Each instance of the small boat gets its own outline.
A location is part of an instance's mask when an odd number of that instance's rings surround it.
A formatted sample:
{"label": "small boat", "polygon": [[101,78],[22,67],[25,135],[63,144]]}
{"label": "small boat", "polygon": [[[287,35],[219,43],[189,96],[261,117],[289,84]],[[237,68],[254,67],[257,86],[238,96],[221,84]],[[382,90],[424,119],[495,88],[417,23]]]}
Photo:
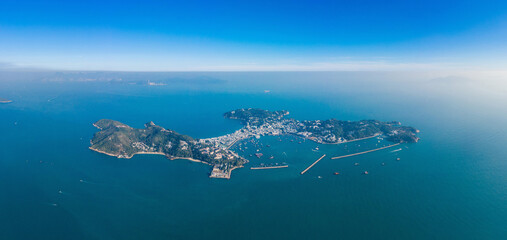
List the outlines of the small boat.
{"label": "small boat", "polygon": [[353,165],[358,166],[359,166],[359,163],[356,163]]}
{"label": "small boat", "polygon": [[368,171],[364,171],[364,174],[367,175],[369,174]]}
{"label": "small boat", "polygon": [[275,156],[270,156],[269,160],[270,159],[273,159],[274,157]]}
{"label": "small boat", "polygon": [[383,166],[385,166],[385,163],[380,164]]}
{"label": "small boat", "polygon": [[323,177],[319,176],[317,177],[320,179]]}
{"label": "small boat", "polygon": [[398,161],[400,161],[400,158],[395,159]]}
{"label": "small boat", "polygon": [[334,175],[339,175],[341,173],[337,172],[334,172]]}

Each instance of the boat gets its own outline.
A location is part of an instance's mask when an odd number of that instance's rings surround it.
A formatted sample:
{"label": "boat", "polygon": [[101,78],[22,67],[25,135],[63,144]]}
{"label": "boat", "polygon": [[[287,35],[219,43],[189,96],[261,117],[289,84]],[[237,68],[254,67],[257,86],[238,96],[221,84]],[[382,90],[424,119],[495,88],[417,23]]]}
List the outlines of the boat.
{"label": "boat", "polygon": [[385,166],[385,163],[380,164],[383,166]]}
{"label": "boat", "polygon": [[341,173],[337,172],[334,172],[334,175],[339,175]]}
{"label": "boat", "polygon": [[270,156],[269,160],[270,159],[273,159],[274,157],[275,156]]}
{"label": "boat", "polygon": [[323,178],[321,177],[323,176],[318,176],[319,179]]}
{"label": "boat", "polygon": [[369,174],[368,171],[364,171],[364,174],[367,175]]}
{"label": "boat", "polygon": [[400,158],[395,159],[398,161],[400,161]]}
{"label": "boat", "polygon": [[360,164],[358,163],[353,164],[356,166],[357,166]]}

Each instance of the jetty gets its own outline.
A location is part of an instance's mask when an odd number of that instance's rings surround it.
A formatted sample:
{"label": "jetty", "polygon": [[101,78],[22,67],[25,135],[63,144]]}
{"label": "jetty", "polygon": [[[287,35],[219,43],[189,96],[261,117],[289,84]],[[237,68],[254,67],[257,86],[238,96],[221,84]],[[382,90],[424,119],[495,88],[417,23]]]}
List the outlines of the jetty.
{"label": "jetty", "polygon": [[302,175],[308,171],[310,169],[321,160],[327,155],[325,154],[323,155],[308,167],[304,170],[301,172],[301,176]]}
{"label": "jetty", "polygon": [[273,166],[257,167],[251,167],[250,169],[254,170],[267,169],[271,169],[286,168],[289,166],[287,165],[281,165],[279,166]]}
{"label": "jetty", "polygon": [[354,156],[368,153],[381,150],[384,149],[396,146],[400,144],[401,143],[398,143],[394,144],[378,148],[366,151],[356,153],[352,154],[345,155],[336,157],[332,157],[331,159],[338,159],[343,158],[350,157]]}

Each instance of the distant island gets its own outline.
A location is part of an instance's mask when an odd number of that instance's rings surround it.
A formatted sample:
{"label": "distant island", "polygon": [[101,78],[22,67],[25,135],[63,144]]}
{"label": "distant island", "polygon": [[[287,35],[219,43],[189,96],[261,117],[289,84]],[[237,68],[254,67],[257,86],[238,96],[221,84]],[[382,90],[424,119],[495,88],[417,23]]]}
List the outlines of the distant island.
{"label": "distant island", "polygon": [[11,103],[12,101],[13,100],[3,99],[5,98],[0,98],[0,103]]}
{"label": "distant island", "polygon": [[296,135],[323,144],[338,144],[383,135],[388,140],[395,143],[416,142],[420,139],[415,135],[419,131],[412,127],[402,126],[400,122],[384,122],[376,120],[346,121],[333,119],[323,120],[301,121],[284,117],[290,113],[284,110],[280,111],[271,111],[252,108],[239,109],[225,113],[224,117],[230,119],[237,119],[243,124],[243,128],[224,136],[202,139],[196,139],[156,125],[152,122],[145,124],[145,129],[136,129],[117,121],[105,119],[97,121],[94,126],[100,129],[91,140],[90,149],[101,153],[120,158],[130,158],[136,154],[161,154],[172,160],[177,159],[183,159],[205,163],[214,167],[209,177],[216,178],[230,178],[231,171],[244,166],[249,161],[229,149],[238,141],[252,137],[258,137],[268,135],[280,135],[287,134]]}

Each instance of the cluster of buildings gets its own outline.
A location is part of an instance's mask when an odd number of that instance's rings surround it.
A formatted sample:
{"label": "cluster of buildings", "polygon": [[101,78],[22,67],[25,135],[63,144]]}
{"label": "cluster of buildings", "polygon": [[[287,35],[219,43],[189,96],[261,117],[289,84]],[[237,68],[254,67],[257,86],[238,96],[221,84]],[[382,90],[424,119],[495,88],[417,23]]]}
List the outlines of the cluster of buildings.
{"label": "cluster of buildings", "polygon": [[278,135],[290,133],[296,133],[297,121],[291,120],[277,120],[267,121],[259,125],[250,125],[247,121],[247,125],[233,133],[217,137],[204,139],[200,139],[198,143],[203,147],[199,148],[201,153],[207,155],[216,160],[227,160],[223,163],[219,164],[215,164],[210,177],[215,178],[230,178],[230,172],[233,166],[226,161],[241,158],[237,153],[228,149],[231,147],[237,142],[241,140],[253,137],[259,138],[260,136],[273,135]]}
{"label": "cluster of buildings", "polygon": [[292,133],[297,133],[297,121],[291,119],[287,120],[267,121],[260,125],[251,125],[247,123],[247,125],[233,133],[217,137],[204,139],[200,139],[199,142],[204,145],[208,145],[215,149],[228,149],[232,146],[237,142],[241,140],[253,137],[259,138],[260,136],[271,135],[275,136],[278,135]]}

